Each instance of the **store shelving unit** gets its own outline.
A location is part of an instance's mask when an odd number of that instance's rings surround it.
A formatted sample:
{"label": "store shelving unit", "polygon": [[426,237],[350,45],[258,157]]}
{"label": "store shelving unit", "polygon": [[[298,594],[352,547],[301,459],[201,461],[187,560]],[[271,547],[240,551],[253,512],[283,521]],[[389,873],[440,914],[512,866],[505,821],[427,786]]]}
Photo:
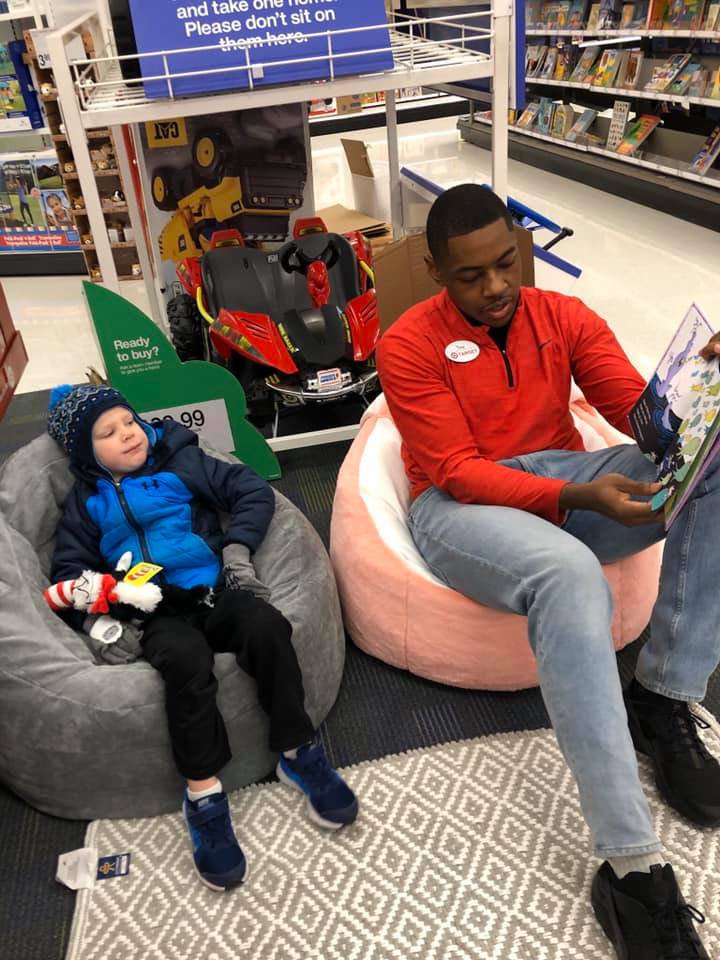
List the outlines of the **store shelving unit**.
{"label": "store shelving unit", "polygon": [[[468,17],[430,18],[393,14],[389,30],[394,69],[364,76],[335,76],[335,67],[342,59],[332,51],[333,30],[321,32],[328,38],[330,72],[332,79],[281,86],[254,86],[251,76],[249,89],[196,97],[149,99],[142,80],[124,80],[121,60],[142,60],[142,55],[122,58],[113,53],[70,63],[65,52],[66,46],[78,32],[99,27],[94,13],[83,15],[47,37],[56,83],[63,106],[66,130],[72,150],[105,285],[118,290],[110,242],[100,235],[102,216],[86,138],[87,131],[110,127],[117,141],[121,126],[239,109],[264,107],[293,101],[304,102],[317,98],[349,95],[358,91],[385,91],[391,179],[392,217],[395,235],[402,235],[399,162],[397,144],[397,114],[394,90],[401,87],[418,86],[490,77],[494,78],[494,106],[499,116],[507,113],[509,73],[511,3],[500,0],[489,11],[473,15],[475,25],[468,25]],[[501,196],[507,194],[507,129],[500,124],[493,136],[493,184]],[[427,23],[440,23],[457,32],[457,40],[438,42],[423,38]],[[474,48],[480,38],[492,40],[491,54],[481,53]],[[170,85],[174,75],[167,70],[160,77]],[[181,51],[160,51],[160,55],[178,55]],[[378,24],[357,30],[378,30]],[[151,304],[156,298],[150,290]]]}
{"label": "store shelving unit", "polygon": [[[643,89],[655,67],[663,63],[671,53],[692,53],[692,60],[709,68],[709,74],[720,66],[720,25],[707,29],[665,29],[660,23],[657,5],[651,9],[644,26],[602,30],[561,28],[531,23],[526,32],[527,44],[598,45],[598,58],[603,50],[616,48],[622,50],[642,48],[644,54],[636,87],[602,86],[589,82],[530,75],[525,78],[528,103],[544,97],[571,104],[576,111],[592,107],[599,115],[591,132],[605,136],[608,116],[617,100],[628,101],[631,115],[660,114],[663,122],[633,156],[624,156],[589,141],[575,143],[542,133],[535,127],[510,126],[510,152],[513,157],[674,214],[716,230],[720,228],[720,173],[716,165],[702,176],[689,169],[691,158],[700,150],[711,131],[720,121],[720,99],[709,96],[710,83],[705,91],[681,94]],[[479,145],[486,144],[490,122],[487,116],[471,112],[471,119],[458,122],[463,137]]]}
{"label": "store shelving unit", "polygon": [[[95,12],[83,15],[46,37],[55,79],[63,109],[65,129],[73,154],[104,285],[119,293],[119,286],[112,246],[107,235],[87,140],[88,131],[110,128],[117,143],[127,125],[220,113],[225,111],[266,107],[327,97],[384,91],[388,145],[390,190],[393,233],[399,238],[404,233],[395,90],[412,86],[424,86],[481,78],[493,78],[493,106],[498,116],[507,116],[509,92],[512,4],[507,0],[495,0],[493,7],[472,17],[474,22],[468,25],[468,16],[437,18],[395,14],[390,17],[389,34],[394,66],[391,70],[365,75],[337,76],[336,68],[343,58],[333,51],[334,30],[321,31],[327,39],[329,79],[274,86],[255,86],[248,70],[250,88],[209,95],[173,98],[171,82],[174,76],[166,67],[161,78],[167,83],[169,95],[166,99],[149,99],[142,80],[124,80],[121,59],[141,60],[143,55],[121,58],[110,49],[105,55],[71,63],[65,49],[77,34],[88,29],[98,36],[102,29]],[[493,131],[492,179],[494,188],[502,197],[507,195],[507,125],[498,123]],[[272,440],[271,444],[276,450],[351,438],[358,431],[357,425]],[[151,309],[157,323],[166,324],[149,261],[145,263],[139,250]],[[425,27],[432,22],[441,23],[457,37],[440,42],[424,39]],[[126,194],[132,215],[140,221],[137,199],[130,190]],[[480,53],[475,47],[479,39],[490,40],[490,53]],[[163,51],[168,56],[182,55],[182,51]],[[377,24],[361,30],[378,30]],[[254,63],[253,67],[271,66]]]}

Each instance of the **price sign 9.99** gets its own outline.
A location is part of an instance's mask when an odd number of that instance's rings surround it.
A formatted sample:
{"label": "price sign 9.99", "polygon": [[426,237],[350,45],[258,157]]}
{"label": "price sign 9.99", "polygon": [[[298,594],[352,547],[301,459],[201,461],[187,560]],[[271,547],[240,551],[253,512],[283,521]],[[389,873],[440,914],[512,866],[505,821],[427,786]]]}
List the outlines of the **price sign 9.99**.
{"label": "price sign 9.99", "polygon": [[140,414],[143,418],[155,426],[161,426],[164,420],[174,420],[196,433],[218,451],[231,453],[235,447],[225,401],[218,399],[156,410],[146,411]]}

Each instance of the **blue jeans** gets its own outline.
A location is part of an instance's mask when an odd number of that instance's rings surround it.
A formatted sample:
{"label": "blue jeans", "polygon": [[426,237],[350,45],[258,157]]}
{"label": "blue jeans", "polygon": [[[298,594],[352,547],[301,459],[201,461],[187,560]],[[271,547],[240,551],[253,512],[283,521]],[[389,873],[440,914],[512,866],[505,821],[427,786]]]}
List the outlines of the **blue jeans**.
{"label": "blue jeans", "polygon": [[[432,572],[450,587],[489,607],[527,616],[530,643],[537,661],[541,690],[562,752],[574,776],[598,857],[656,852],[660,847],[639,778],[636,757],[630,737],[611,637],[612,595],[600,565],[634,554],[666,537],[662,523],[629,528],[593,511],[571,511],[561,528],[528,512],[506,507],[460,504],[437,488],[429,488],[410,507],[409,526],[416,545]],[[646,688],[678,700],[699,701],[705,697],[707,682],[720,657],[720,457],[698,486],[667,534],[659,594],[651,620],[651,638],[641,652],[635,675]],[[654,481],[657,470],[633,443],[595,452],[545,451],[502,461],[507,466],[540,476],[587,482],[606,473],[620,473],[641,481]]]}

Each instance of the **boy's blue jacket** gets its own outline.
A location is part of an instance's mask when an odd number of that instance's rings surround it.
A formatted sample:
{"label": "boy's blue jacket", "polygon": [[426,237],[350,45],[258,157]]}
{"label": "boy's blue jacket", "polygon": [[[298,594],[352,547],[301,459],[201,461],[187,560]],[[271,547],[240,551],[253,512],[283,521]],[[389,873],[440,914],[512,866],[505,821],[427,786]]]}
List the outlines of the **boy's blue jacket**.
{"label": "boy's blue jacket", "polygon": [[[180,587],[217,586],[221,572],[221,550],[228,543],[242,543],[252,552],[261,544],[274,513],[274,494],[270,486],[247,466],[219,461],[201,452],[196,434],[171,420],[158,430],[140,420],[150,438],[150,452],[145,466],[116,483],[104,468],[72,468],[77,480],[67,499],[58,529],[51,574],[52,582],[76,578],[83,570],[112,571],[125,551],[131,551],[134,564],[142,560],[163,566],[161,580]],[[229,525],[223,535],[217,511],[229,513]]]}

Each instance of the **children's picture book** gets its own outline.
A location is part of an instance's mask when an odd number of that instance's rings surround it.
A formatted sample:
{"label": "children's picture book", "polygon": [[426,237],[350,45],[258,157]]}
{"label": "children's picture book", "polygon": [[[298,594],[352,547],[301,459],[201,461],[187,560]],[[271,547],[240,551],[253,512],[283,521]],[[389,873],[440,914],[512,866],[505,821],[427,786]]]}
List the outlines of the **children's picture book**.
{"label": "children's picture book", "polygon": [[566,140],[572,142],[576,142],[585,135],[592,125],[597,115],[597,110],[590,108],[586,108],[579,116],[566,136]]}
{"label": "children's picture book", "polygon": [[702,24],[702,19],[705,7],[706,0],[669,0],[665,21],[671,29],[687,30],[697,28]]}
{"label": "children's picture book", "polygon": [[528,129],[533,126],[537,118],[539,112],[540,106],[539,102],[533,102],[527,105],[517,122],[517,126],[523,128]]}
{"label": "children's picture book", "polygon": [[541,7],[540,17],[542,26],[551,29],[564,29],[567,25],[567,21],[571,4],[570,0],[546,0]]}
{"label": "children's picture book", "polygon": [[660,116],[648,115],[643,115],[631,123],[622,141],[616,149],[617,154],[629,156],[633,155],[655,129],[661,121]]}
{"label": "children's picture book", "polygon": [[584,49],[577,64],[574,69],[571,75],[571,81],[581,83],[585,81],[589,72],[593,65],[597,56],[597,48],[589,47]]}
{"label": "children's picture book", "polygon": [[558,48],[557,60],[553,74],[553,79],[558,80],[565,80],[569,78],[574,62],[576,47],[570,44],[566,44]]}
{"label": "children's picture book", "polygon": [[693,97],[705,97],[708,86],[709,78],[709,73],[707,67],[701,67],[694,75],[687,89],[687,95]]}
{"label": "children's picture book", "polygon": [[543,134],[550,135],[554,110],[555,106],[555,102],[550,98],[543,97],[540,101],[537,123],[538,131]]}
{"label": "children's picture book", "polygon": [[554,111],[551,129],[551,136],[561,139],[565,139],[573,125],[575,117],[574,111],[571,105],[563,104],[558,104]]}
{"label": "children's picture book", "polygon": [[600,0],[600,11],[598,25],[598,30],[615,30],[619,27],[622,14],[622,0]]}
{"label": "children's picture book", "polygon": [[703,175],[710,169],[717,158],[720,154],[720,126],[717,126],[708,137],[701,149],[690,162],[689,168],[692,172]]}
{"label": "children's picture book", "polygon": [[702,29],[706,31],[716,31],[720,30],[720,3],[709,3],[704,23]]}
{"label": "children's picture book", "polygon": [[612,87],[620,65],[621,55],[621,51],[616,49],[607,49],[602,54],[593,81],[593,86],[604,87]]}
{"label": "children's picture book", "polygon": [[699,355],[715,331],[697,306],[692,304],[644,391],[630,414],[630,422],[639,448],[659,464],[658,480],[663,486],[650,503],[656,509],[664,508],[666,529],[670,527],[697,484],[720,451],[720,356],[706,361]]}
{"label": "children's picture book", "polygon": [[636,89],[639,79],[641,66],[644,58],[643,52],[638,50],[629,50],[622,70],[618,72],[618,77],[616,82],[618,87],[630,89]]}
{"label": "children's picture book", "polygon": [[655,29],[663,29],[666,16],[668,12],[668,8],[670,0],[650,0],[648,22],[648,27]]}
{"label": "children's picture book", "polygon": [[666,88],[666,92],[672,95],[684,96],[687,92],[690,85],[696,75],[702,68],[702,64],[690,62],[686,66]]}
{"label": "children's picture book", "polygon": [[533,67],[532,63],[528,75],[531,76],[538,76],[541,71],[547,54],[549,49],[546,45],[541,45],[537,50],[537,54]]}
{"label": "children's picture book", "polygon": [[531,75],[537,64],[540,49],[541,49],[540,45],[535,44],[531,44],[526,47],[525,56],[525,72],[526,76]]}
{"label": "children's picture book", "polygon": [[526,29],[535,29],[542,26],[541,15],[541,9],[542,5],[541,0],[527,0],[525,10],[525,23]]}
{"label": "children's picture book", "polygon": [[567,29],[580,30],[583,29],[587,18],[589,6],[589,0],[572,0],[571,6],[568,16]]}
{"label": "children's picture book", "polygon": [[552,79],[558,56],[558,51],[557,47],[552,47],[547,50],[544,62],[538,76],[543,79]]}
{"label": "children's picture book", "polygon": [[720,66],[714,72],[709,86],[708,97],[716,99],[720,99]]}
{"label": "children's picture book", "polygon": [[606,146],[608,150],[616,150],[624,138],[629,113],[630,105],[629,101],[618,101],[614,101],[612,117],[609,125]]}
{"label": "children's picture book", "polygon": [[628,29],[631,25],[633,21],[635,13],[635,3],[625,3],[622,9],[620,24],[620,29]]}
{"label": "children's picture book", "polygon": [[645,86],[645,91],[663,92],[684,68],[689,62],[691,55],[688,53],[684,54],[675,54],[670,57],[660,65],[655,67],[650,80]]}
{"label": "children's picture book", "polygon": [[649,0],[635,0],[633,18],[629,26],[634,29],[644,29],[647,25],[649,9]]}
{"label": "children's picture book", "polygon": [[587,28],[588,31],[594,31],[598,29],[598,27],[600,16],[600,3],[593,3],[590,8],[588,19]]}

